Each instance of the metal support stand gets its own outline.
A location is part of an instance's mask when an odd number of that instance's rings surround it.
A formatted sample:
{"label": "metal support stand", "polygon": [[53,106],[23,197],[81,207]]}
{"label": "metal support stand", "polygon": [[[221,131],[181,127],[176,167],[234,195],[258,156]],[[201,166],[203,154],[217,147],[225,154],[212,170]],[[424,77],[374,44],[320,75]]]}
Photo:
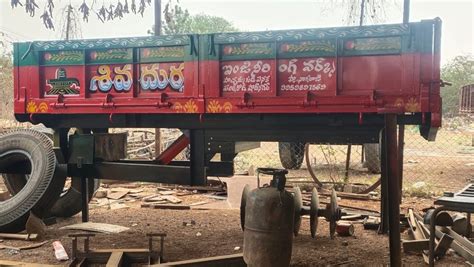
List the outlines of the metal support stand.
{"label": "metal support stand", "polygon": [[[89,220],[89,212],[88,199],[89,201],[88,194],[89,196],[88,187],[88,182],[89,184],[88,178],[84,177],[81,177],[81,204],[82,218],[82,222],[88,222]],[[83,165],[83,158],[79,157],[77,159],[77,167],[78,169],[82,169]]]}
{"label": "metal support stand", "polygon": [[400,222],[400,193],[399,176],[398,172],[399,168],[398,160],[397,137],[397,118],[396,114],[387,114],[385,117],[386,150],[387,172],[388,195],[387,197],[388,201],[389,235],[390,257],[390,266],[401,266]]}
{"label": "metal support stand", "polygon": [[399,176],[400,196],[400,203],[402,202],[402,198],[403,178],[403,170],[404,162],[403,164],[404,158],[404,141],[405,129],[405,125],[401,124],[400,123],[398,130],[399,130],[398,135],[398,159],[399,167],[398,172]]}
{"label": "metal support stand", "polygon": [[88,222],[89,220],[89,215],[88,196],[89,194],[88,189],[89,179],[85,177],[82,177],[81,180],[81,200],[82,218],[82,222]]}
{"label": "metal support stand", "polygon": [[205,154],[206,155],[205,145],[204,130],[190,130],[190,159],[191,163],[190,167],[191,177],[191,185],[205,185],[207,181],[206,168],[205,164],[206,160]]}
{"label": "metal support stand", "polygon": [[387,234],[389,226],[388,220],[388,210],[389,210],[387,197],[388,193],[388,186],[387,163],[387,150],[386,133],[385,129],[381,131],[380,144],[381,150],[380,148],[381,172],[381,203],[380,201],[381,220],[380,225],[378,231],[379,234]]}
{"label": "metal support stand", "polygon": [[344,181],[346,183],[348,182],[349,178],[350,161],[351,157],[351,144],[348,144],[346,156],[345,174]]}

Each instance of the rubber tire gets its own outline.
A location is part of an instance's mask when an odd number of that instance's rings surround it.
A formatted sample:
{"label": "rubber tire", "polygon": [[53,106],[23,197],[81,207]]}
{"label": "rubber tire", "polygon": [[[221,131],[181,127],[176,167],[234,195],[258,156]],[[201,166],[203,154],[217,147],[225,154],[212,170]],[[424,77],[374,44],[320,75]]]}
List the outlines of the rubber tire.
{"label": "rubber tire", "polygon": [[[81,192],[81,178],[77,177],[71,177],[71,187],[67,190],[65,194],[61,195],[58,200],[51,209],[49,215],[53,217],[71,217],[81,212],[82,211],[81,200],[82,199]],[[88,202],[92,199],[100,184],[100,179],[93,179],[93,183],[89,179],[88,188]]]}
{"label": "rubber tire", "polygon": [[301,142],[278,142],[280,162],[285,169],[293,169],[295,170],[300,168],[304,159],[305,143]]}
{"label": "rubber tire", "polygon": [[381,171],[380,147],[381,146],[377,143],[374,144],[370,143],[366,143],[368,144],[364,144],[364,150],[365,158],[364,167],[366,167],[370,173],[379,174]]}
{"label": "rubber tire", "polygon": [[[46,216],[49,217],[62,217],[64,218],[71,217],[77,214],[82,211],[81,202],[82,197],[81,194],[81,178],[77,177],[71,177],[71,186],[66,192],[62,191],[59,198],[50,210]],[[24,186],[26,180],[25,175],[19,174],[3,174],[4,181],[5,185],[10,193],[15,194]],[[88,202],[92,199],[100,184],[100,180],[95,178],[93,183],[89,182],[88,193],[89,193]]]}
{"label": "rubber tire", "polygon": [[[59,198],[50,210],[45,216],[50,217],[65,217],[63,218],[71,217],[82,211],[81,202],[82,197],[81,194],[81,177],[71,177],[71,186],[64,195],[62,191]],[[22,189],[26,182],[26,177],[22,174],[3,174],[4,182],[9,192],[14,195]],[[88,193],[89,193],[88,201],[90,201],[99,187],[100,185],[100,179],[94,179],[94,183],[89,183]],[[51,139],[54,133],[50,129],[43,126],[37,126],[34,130],[41,132]]]}
{"label": "rubber tire", "polygon": [[[7,200],[0,202],[0,232],[18,232],[24,230],[26,221],[30,211],[34,212],[36,216],[42,218],[58,199],[65,181],[66,175],[66,170],[64,165],[58,165],[50,139],[42,133],[32,130],[24,129],[7,133],[0,136],[0,155],[17,154],[22,153],[24,157],[28,157],[31,163],[31,172],[30,177],[22,190]],[[6,166],[19,162],[23,162],[25,158],[20,159],[13,157],[8,158],[6,156],[0,163]],[[11,151],[17,151],[15,154]]]}

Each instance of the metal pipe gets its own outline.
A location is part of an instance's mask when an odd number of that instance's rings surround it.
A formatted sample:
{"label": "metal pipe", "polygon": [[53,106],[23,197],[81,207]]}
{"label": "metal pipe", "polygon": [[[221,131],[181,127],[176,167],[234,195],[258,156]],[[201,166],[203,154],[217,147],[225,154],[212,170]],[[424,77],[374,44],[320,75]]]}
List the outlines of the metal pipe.
{"label": "metal pipe", "polygon": [[399,127],[398,138],[398,164],[399,162],[398,170],[399,178],[400,198],[400,203],[402,203],[402,198],[403,178],[403,169],[404,163],[403,165],[404,157],[404,145],[405,125],[401,124],[397,127]]}
{"label": "metal pipe", "polygon": [[401,257],[400,234],[400,191],[398,169],[399,171],[397,144],[397,114],[387,114],[385,117],[386,150],[387,169],[388,195],[389,232],[390,258],[390,266],[401,266]]}
{"label": "metal pipe", "polygon": [[410,0],[404,0],[403,11],[403,24],[407,24],[409,21],[410,5]]}

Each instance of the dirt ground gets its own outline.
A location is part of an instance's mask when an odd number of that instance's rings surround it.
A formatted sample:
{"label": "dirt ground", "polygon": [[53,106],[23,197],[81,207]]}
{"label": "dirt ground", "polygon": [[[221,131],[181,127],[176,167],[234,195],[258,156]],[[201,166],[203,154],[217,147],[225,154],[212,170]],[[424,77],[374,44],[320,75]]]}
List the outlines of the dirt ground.
{"label": "dirt ground", "polygon": [[[131,202],[127,200],[128,209],[111,210],[91,204],[90,221],[115,224],[129,227],[130,230],[117,234],[97,234],[91,243],[91,248],[147,248],[146,233],[155,232],[163,232],[167,234],[164,253],[166,261],[172,261],[231,254],[243,252],[243,234],[240,228],[239,210],[235,209],[219,209],[165,210],[144,208],[140,208],[140,201]],[[361,224],[355,224],[355,237],[338,237],[331,241],[329,234],[328,223],[320,218],[316,239],[311,239],[308,219],[303,218],[299,235],[294,239],[291,266],[348,265],[352,266],[371,265],[388,265],[389,259],[388,236],[380,235],[372,230],[364,230]],[[60,240],[71,256],[71,240],[67,235],[76,231],[61,230],[60,227],[81,222],[80,214],[71,218],[59,220],[57,224],[47,227],[47,237],[48,243],[39,248],[19,252],[7,249],[0,250],[0,259],[39,263],[44,264],[65,264],[68,262],[59,262],[55,259],[51,243],[56,240]],[[211,202],[208,207],[223,207],[226,200],[214,200],[200,194],[185,196],[179,196],[185,204],[201,201]],[[429,206],[433,199],[405,198],[402,207],[404,213],[407,207],[414,207],[418,210]],[[338,203],[378,210],[380,205],[378,201],[356,201],[343,199]],[[420,266],[423,262],[421,254],[403,254],[403,263],[407,265]],[[442,265],[464,265],[464,260],[452,252],[441,261]],[[14,246],[30,244],[26,241],[3,240],[0,244]],[[194,225],[189,226],[190,220],[196,221]],[[402,238],[407,238],[406,233],[402,233]]]}

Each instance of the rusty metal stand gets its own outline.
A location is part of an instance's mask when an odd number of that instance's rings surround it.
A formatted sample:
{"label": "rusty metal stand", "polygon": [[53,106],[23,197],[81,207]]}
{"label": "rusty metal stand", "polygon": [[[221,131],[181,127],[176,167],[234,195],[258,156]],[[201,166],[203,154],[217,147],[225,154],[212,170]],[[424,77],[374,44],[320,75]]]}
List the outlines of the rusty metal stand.
{"label": "rusty metal stand", "polygon": [[[69,266],[87,266],[101,264],[106,264],[106,266],[132,266],[132,264],[157,264],[163,261],[164,241],[166,234],[162,233],[152,233],[146,234],[148,241],[148,249],[90,249],[90,238],[96,235],[92,233],[80,233],[78,234],[72,234],[68,236],[72,238],[72,258],[73,260]],[[153,237],[160,237],[160,250],[154,250],[153,245]],[[78,238],[84,238],[83,247],[82,252],[78,248]]]}
{"label": "rusty metal stand", "polygon": [[386,196],[388,201],[389,237],[390,255],[390,266],[401,266],[400,222],[400,197],[399,174],[398,175],[399,168],[398,159],[397,136],[397,114],[386,114],[385,119],[386,153],[388,195]]}

